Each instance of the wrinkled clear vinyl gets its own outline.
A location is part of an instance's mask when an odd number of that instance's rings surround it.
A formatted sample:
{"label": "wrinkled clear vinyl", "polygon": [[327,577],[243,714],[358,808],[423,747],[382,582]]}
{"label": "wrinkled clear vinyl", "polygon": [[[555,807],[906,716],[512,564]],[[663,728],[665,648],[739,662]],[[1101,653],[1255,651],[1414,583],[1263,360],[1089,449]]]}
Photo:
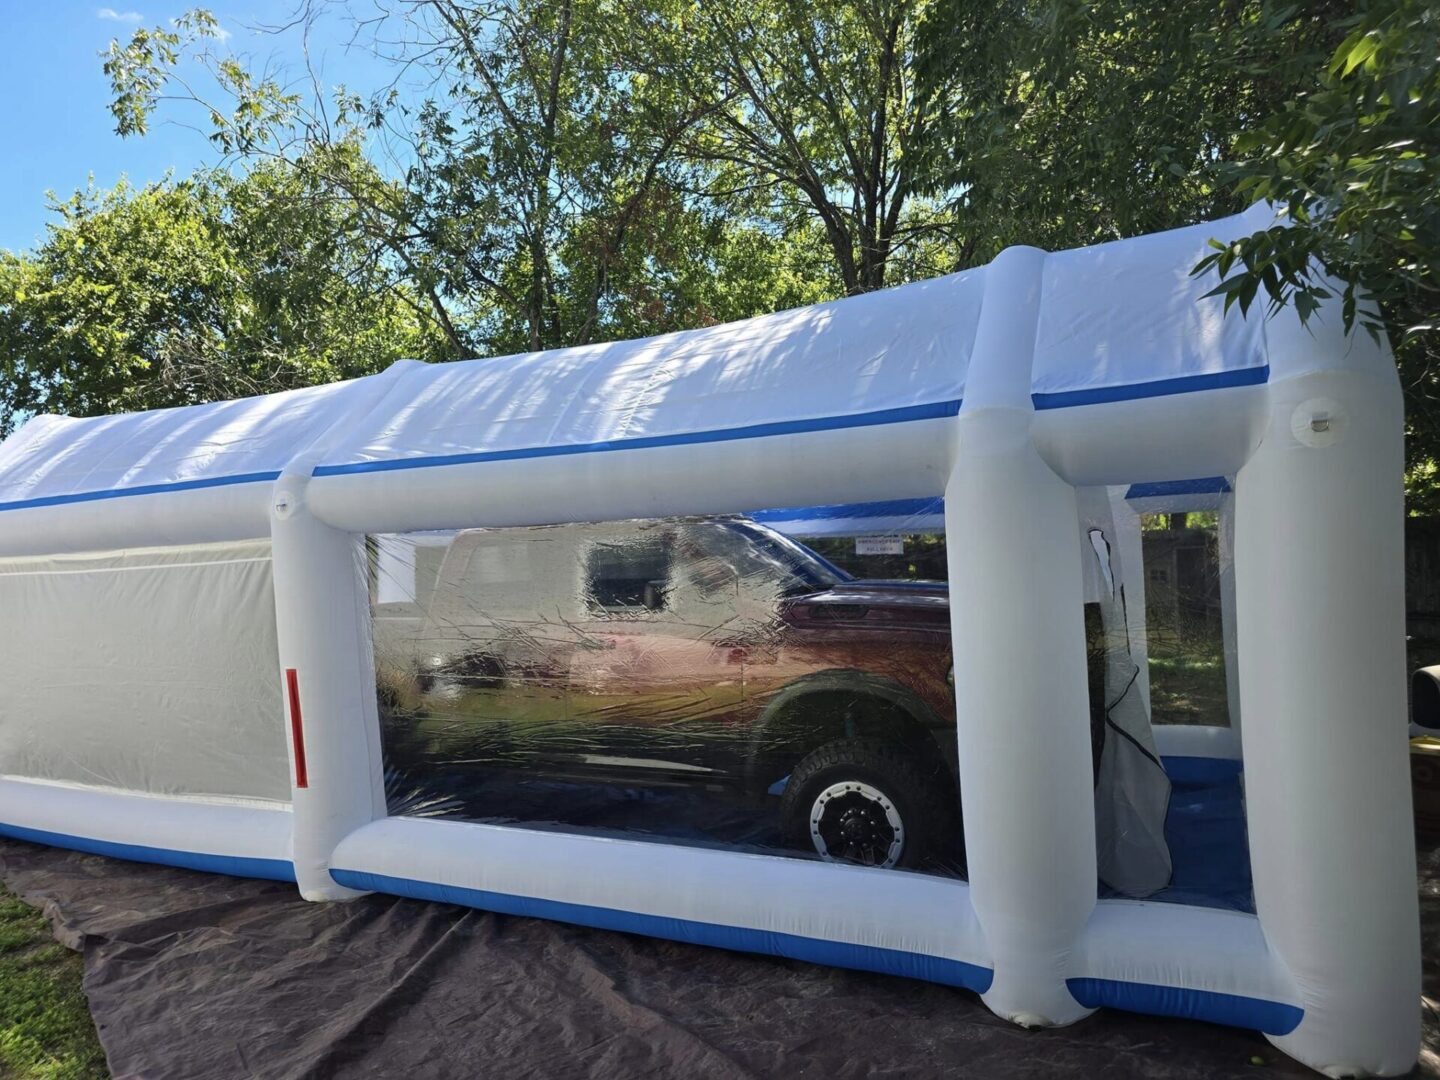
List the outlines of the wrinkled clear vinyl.
{"label": "wrinkled clear vinyl", "polygon": [[[905,518],[902,504],[884,504],[884,543],[856,541],[868,520],[774,510],[749,517],[649,520],[380,536],[370,538],[376,664],[391,811],[620,835],[958,875],[967,873],[959,808],[945,545],[939,505],[930,499]],[[1149,896],[1167,885],[1171,866],[1163,832],[1169,788],[1150,739],[1148,709],[1130,645],[1137,602],[1122,582],[1114,520],[1099,502],[1105,527],[1076,533],[1086,563],[1091,715],[1102,875],[1112,892]],[[819,534],[796,539],[785,528],[796,521]]]}
{"label": "wrinkled clear vinyl", "polygon": [[872,581],[857,577],[783,533],[745,518],[635,521],[371,538],[376,664],[392,813],[438,814],[540,827],[596,830],[682,842],[952,873],[964,872],[958,806],[947,594],[943,581]]}

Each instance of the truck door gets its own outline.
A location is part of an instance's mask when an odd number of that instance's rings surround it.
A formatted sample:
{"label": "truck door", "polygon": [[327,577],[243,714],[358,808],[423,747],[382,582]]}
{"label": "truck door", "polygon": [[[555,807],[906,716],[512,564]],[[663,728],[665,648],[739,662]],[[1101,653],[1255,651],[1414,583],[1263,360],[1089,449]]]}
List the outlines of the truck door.
{"label": "truck door", "polygon": [[731,770],[727,744],[733,741],[733,720],[742,692],[742,664],[716,637],[726,620],[727,605],[706,604],[698,593],[683,525],[657,523],[649,525],[596,526],[579,554],[583,578],[582,622],[570,665],[569,698],[574,722],[587,731],[586,763],[604,771],[636,770],[658,779],[682,781],[719,777]]}

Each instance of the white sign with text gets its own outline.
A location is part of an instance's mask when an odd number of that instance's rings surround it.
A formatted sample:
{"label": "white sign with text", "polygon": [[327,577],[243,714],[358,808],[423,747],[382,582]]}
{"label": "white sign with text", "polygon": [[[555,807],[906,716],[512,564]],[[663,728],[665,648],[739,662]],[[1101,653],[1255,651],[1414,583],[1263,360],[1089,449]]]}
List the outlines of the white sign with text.
{"label": "white sign with text", "polygon": [[871,536],[857,537],[855,541],[855,555],[899,555],[904,554],[904,537],[900,535],[879,535]]}

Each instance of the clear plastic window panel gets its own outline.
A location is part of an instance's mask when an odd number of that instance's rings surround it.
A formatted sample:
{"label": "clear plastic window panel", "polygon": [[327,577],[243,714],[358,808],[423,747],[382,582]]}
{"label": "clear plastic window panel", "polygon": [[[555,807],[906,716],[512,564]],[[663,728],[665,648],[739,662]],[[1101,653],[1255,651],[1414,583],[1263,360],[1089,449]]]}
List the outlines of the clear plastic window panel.
{"label": "clear plastic window panel", "polygon": [[1234,691],[1227,681],[1227,622],[1234,614],[1225,610],[1229,559],[1217,511],[1142,514],[1142,537],[1145,574],[1145,604],[1152,710],[1155,723],[1230,726],[1230,699]]}
{"label": "clear plastic window panel", "polygon": [[[1143,562],[1144,611],[1150,708],[1153,724],[1226,728],[1239,721],[1231,713],[1238,708],[1234,615],[1234,583],[1231,556],[1232,502],[1225,498],[1219,508],[1176,509],[1140,515]],[[1164,833],[1174,866],[1168,883],[1150,899],[1250,911],[1254,909],[1244,802],[1243,762],[1195,755],[1163,758],[1171,789]]]}
{"label": "clear plastic window panel", "polygon": [[[841,513],[841,508],[765,511],[746,516],[415,533],[371,538],[374,637],[390,810],[964,876],[966,872],[957,780],[945,536],[939,502],[880,504],[884,520]],[[1084,619],[1089,643],[1091,730],[1099,817],[1103,825],[1136,839],[1126,822],[1105,824],[1107,785],[1123,787],[1126,777],[1106,774],[1128,742],[1121,714],[1149,730],[1136,668],[1125,641],[1123,582],[1110,582],[1118,606],[1101,603],[1109,542],[1076,531],[1083,555],[1093,561]],[[1163,892],[1165,881],[1112,873],[1114,895],[1149,895]]]}
{"label": "clear plastic window panel", "polygon": [[815,542],[834,557],[771,525],[738,517],[702,520],[650,520],[371,537],[373,635],[391,811],[821,858],[957,875],[964,871],[955,776],[955,736],[943,546],[906,537],[901,546],[930,552],[924,581],[888,555],[873,574],[854,539]]}

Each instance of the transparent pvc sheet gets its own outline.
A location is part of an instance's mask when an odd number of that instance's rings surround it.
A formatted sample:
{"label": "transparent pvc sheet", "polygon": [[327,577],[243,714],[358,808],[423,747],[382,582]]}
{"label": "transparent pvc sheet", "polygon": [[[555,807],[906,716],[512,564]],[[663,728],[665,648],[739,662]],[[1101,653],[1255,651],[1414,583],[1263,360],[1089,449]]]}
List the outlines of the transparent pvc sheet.
{"label": "transparent pvc sheet", "polygon": [[1231,643],[1227,641],[1226,580],[1234,581],[1224,529],[1225,511],[1211,510],[1144,513],[1141,518],[1145,584],[1145,611],[1151,701],[1154,723],[1223,726],[1231,724]]}
{"label": "transparent pvc sheet", "polygon": [[[1125,487],[1086,489],[1077,493],[1080,515],[1080,553],[1084,572],[1092,746],[1096,778],[1096,821],[1099,869],[1102,887],[1117,895],[1148,896],[1167,886],[1173,869],[1164,830],[1171,790],[1151,736],[1144,652],[1144,618],[1138,517],[1124,504]],[[919,498],[860,504],[785,508],[758,512],[752,517],[803,541],[846,570],[860,577],[891,579],[896,586],[913,579],[944,575],[947,557],[943,498]],[[1044,663],[1043,656],[1017,660],[1017,670],[1029,663]]]}
{"label": "transparent pvc sheet", "polygon": [[[1227,490],[1196,504],[1173,498],[1166,510],[1141,513],[1149,692],[1154,722],[1174,733],[1183,728],[1225,729],[1239,726],[1232,553],[1233,501]],[[1174,789],[1164,830],[1176,863],[1170,883],[1154,899],[1253,912],[1255,908],[1246,817],[1243,761],[1236,759],[1182,754],[1162,758]]]}
{"label": "transparent pvc sheet", "polygon": [[392,813],[438,814],[556,829],[592,831],[956,874],[964,869],[956,787],[948,602],[944,582],[860,580],[776,530],[744,518],[636,521],[371,538],[376,671]]}
{"label": "transparent pvc sheet", "polygon": [[[771,511],[727,519],[676,519],[377,536],[370,539],[376,670],[391,812],[590,831],[963,875],[965,866],[959,817],[945,548],[936,499],[908,513],[903,503]],[[1108,557],[1097,559],[1096,530],[1076,524],[1087,574],[1092,731],[1105,887],[1124,895],[1146,895],[1166,885],[1171,868],[1162,833],[1168,785],[1153,756],[1131,762],[1133,746],[1151,743],[1126,632],[1123,588]],[[780,530],[813,528],[823,520],[826,535],[801,540]],[[1097,492],[1105,530],[1115,533],[1105,491]]]}
{"label": "transparent pvc sheet", "polygon": [[290,786],[278,677],[270,544],[268,540],[0,560],[0,740],[0,775],[160,795],[288,801]]}

